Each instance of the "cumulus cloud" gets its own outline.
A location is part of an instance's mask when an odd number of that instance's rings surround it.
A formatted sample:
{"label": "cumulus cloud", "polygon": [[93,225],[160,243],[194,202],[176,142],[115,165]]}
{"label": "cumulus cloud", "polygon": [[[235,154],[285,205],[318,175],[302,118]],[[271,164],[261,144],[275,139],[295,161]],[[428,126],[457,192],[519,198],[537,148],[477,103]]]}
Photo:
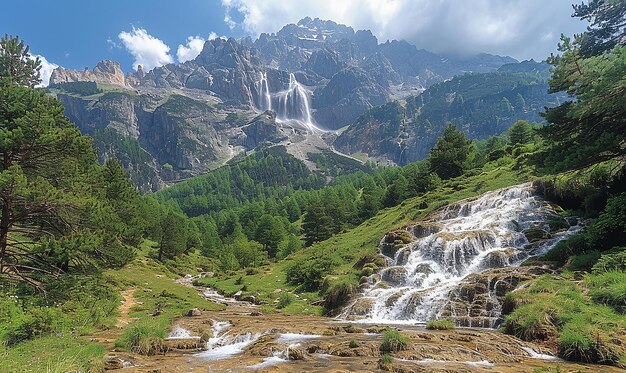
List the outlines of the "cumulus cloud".
{"label": "cumulus cloud", "polygon": [[202,49],[206,40],[201,37],[195,36],[188,37],[186,46],[181,44],[179,44],[176,55],[179,62],[182,63],[193,59],[198,56]]}
{"label": "cumulus cloud", "polygon": [[145,29],[133,27],[131,32],[121,32],[118,36],[125,48],[134,58],[133,68],[137,70],[138,65],[142,65],[143,70],[147,72],[157,67],[174,62],[173,57],[169,54],[170,48],[161,40],[149,34]]}
{"label": "cumulus cloud", "polygon": [[338,0],[321,2],[314,0],[287,1],[281,0],[221,0],[225,11],[225,20],[229,27],[234,27],[234,19],[242,19],[238,26],[249,33],[274,32],[284,24],[293,23],[306,16],[328,19],[360,29],[370,29],[382,42],[393,39],[404,39],[422,48],[437,52],[464,55],[485,52],[508,55],[521,59],[533,58],[542,60],[555,50],[560,33],[571,34],[582,31],[587,24],[571,17],[572,9],[570,0],[547,1],[543,0],[474,0],[470,1],[436,0]]}
{"label": "cumulus cloud", "polygon": [[220,37],[216,32],[210,32],[210,33],[207,39],[203,39],[202,37],[198,36],[188,36],[186,45],[179,44],[176,55],[177,55],[177,60],[181,63],[191,60],[195,58],[199,55],[203,48],[204,44],[206,40],[214,40]]}
{"label": "cumulus cloud", "polygon": [[30,58],[39,58],[41,62],[41,68],[40,73],[41,83],[37,87],[44,87],[48,86],[51,74],[52,74],[53,70],[59,67],[59,65],[48,61],[44,56],[40,55],[35,55]]}

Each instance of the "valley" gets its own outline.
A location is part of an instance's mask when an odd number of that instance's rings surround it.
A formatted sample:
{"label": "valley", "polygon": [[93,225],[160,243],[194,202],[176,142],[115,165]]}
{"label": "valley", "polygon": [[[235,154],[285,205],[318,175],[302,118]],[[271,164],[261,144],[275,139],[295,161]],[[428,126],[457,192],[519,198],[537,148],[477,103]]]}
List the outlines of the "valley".
{"label": "valley", "polygon": [[[626,0],[588,0],[564,12],[560,3],[538,5],[538,0],[496,6],[489,0],[469,6],[459,2],[345,2],[329,8],[314,0],[299,3],[237,0],[210,3],[180,2],[174,6],[111,1],[104,10],[98,2],[88,8],[43,4],[30,10],[35,23],[0,16],[11,32],[0,38],[0,373],[209,372],[518,372],[539,373],[622,372],[626,365]],[[345,24],[308,15],[333,14]],[[86,60],[98,61],[93,68],[74,69]],[[130,15],[139,21],[119,31]],[[79,44],[81,37],[102,41]],[[191,35],[174,49],[181,35]]]}

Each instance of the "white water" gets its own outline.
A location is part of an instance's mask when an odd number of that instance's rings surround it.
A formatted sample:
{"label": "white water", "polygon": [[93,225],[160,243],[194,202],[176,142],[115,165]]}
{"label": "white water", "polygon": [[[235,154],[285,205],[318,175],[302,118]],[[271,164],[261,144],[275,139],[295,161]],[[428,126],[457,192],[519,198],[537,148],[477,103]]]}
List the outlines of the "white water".
{"label": "white water", "polygon": [[528,353],[530,357],[530,358],[544,360],[560,360],[556,357],[551,355],[538,353],[531,348],[529,347],[522,347],[522,349]]}
{"label": "white water", "polygon": [[170,332],[167,338],[168,339],[200,339],[200,337],[198,336],[193,336],[191,335],[189,330],[183,328],[177,325],[170,331]]}
{"label": "white water", "polygon": [[[544,253],[557,242],[580,228],[574,226],[567,232],[555,234],[554,238],[536,246],[530,245],[521,231],[536,225],[548,230],[546,218],[556,213],[537,196],[532,195],[532,184],[525,184],[487,193],[476,199],[460,202],[444,209],[438,219],[407,229],[419,237],[387,258],[389,266],[381,272],[382,279],[391,285],[387,289],[376,281],[364,292],[364,297],[371,299],[373,306],[367,318],[359,321],[370,323],[424,323],[440,317],[450,302],[449,295],[468,275],[492,268],[517,266],[528,257]],[[490,327],[494,327],[500,315],[500,307],[491,290],[488,295],[491,303],[498,305],[487,311]]]}
{"label": "white water", "polygon": [[263,72],[261,75],[261,80],[257,84],[258,95],[259,99],[259,103],[258,107],[262,110],[272,110],[272,99],[271,94],[269,88],[267,77],[267,73]]}
{"label": "white water", "polygon": [[289,79],[289,84],[288,88],[282,91],[272,93],[269,87],[267,73],[263,72],[260,79],[256,84],[258,99],[257,107],[261,110],[274,110],[276,113],[276,120],[280,123],[288,123],[297,124],[311,131],[322,131],[316,125],[312,117],[311,104],[311,91],[298,82],[294,74],[290,72]]}
{"label": "white water", "polygon": [[258,334],[248,333],[233,335],[229,334],[229,330],[232,325],[228,322],[218,321],[214,321],[212,328],[213,337],[208,339],[207,346],[207,350],[194,355],[199,358],[214,360],[229,358],[242,352],[248,346],[257,340],[262,335]]}

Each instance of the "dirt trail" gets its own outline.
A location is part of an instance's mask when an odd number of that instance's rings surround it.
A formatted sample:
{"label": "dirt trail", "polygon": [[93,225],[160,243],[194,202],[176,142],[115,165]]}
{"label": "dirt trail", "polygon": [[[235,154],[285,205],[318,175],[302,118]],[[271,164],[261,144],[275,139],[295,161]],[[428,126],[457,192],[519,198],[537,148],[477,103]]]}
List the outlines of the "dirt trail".
{"label": "dirt trail", "polygon": [[117,320],[116,325],[117,328],[123,328],[129,324],[133,320],[129,315],[130,310],[132,306],[136,304],[134,294],[135,288],[130,288],[120,292],[123,298],[123,302],[119,309],[120,315]]}

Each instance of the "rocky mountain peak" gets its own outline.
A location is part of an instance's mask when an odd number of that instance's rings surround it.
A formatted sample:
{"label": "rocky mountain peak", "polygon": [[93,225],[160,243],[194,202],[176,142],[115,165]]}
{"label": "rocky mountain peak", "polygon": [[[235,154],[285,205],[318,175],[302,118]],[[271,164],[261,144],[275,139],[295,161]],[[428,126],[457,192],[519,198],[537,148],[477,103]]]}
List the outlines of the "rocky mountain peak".
{"label": "rocky mountain peak", "polygon": [[88,67],[82,71],[67,69],[60,67],[56,68],[52,73],[50,79],[50,85],[72,82],[85,81],[118,85],[123,86],[127,86],[124,74],[118,62],[108,60],[104,60],[97,63],[91,72]]}

